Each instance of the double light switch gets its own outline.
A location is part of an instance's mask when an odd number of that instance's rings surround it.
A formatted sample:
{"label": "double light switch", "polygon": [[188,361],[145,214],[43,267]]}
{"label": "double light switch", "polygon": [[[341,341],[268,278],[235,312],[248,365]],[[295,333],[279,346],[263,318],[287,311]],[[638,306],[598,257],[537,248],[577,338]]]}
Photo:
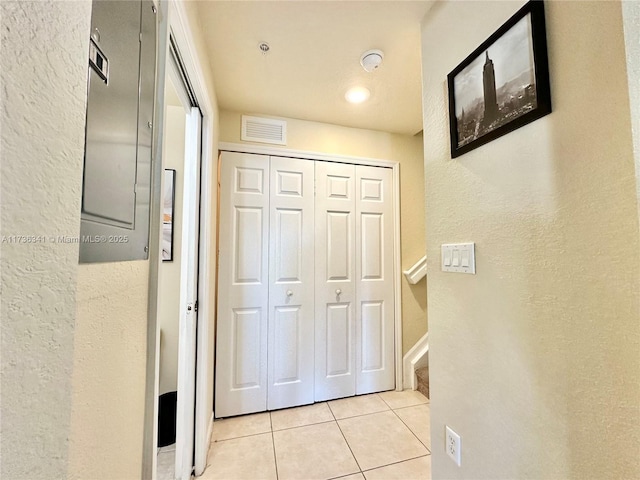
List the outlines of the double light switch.
{"label": "double light switch", "polygon": [[459,243],[457,244],[441,244],[441,251],[442,271],[451,272],[475,274],[475,243]]}

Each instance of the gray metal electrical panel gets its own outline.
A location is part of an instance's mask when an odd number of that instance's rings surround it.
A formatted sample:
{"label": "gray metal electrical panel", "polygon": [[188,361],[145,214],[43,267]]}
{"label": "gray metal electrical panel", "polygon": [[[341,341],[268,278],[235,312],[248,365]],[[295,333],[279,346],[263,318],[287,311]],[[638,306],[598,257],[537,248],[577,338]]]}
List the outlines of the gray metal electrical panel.
{"label": "gray metal electrical panel", "polygon": [[80,239],[80,263],[107,262],[144,259],[148,258],[150,207],[152,141],[156,68],[156,9],[152,1],[93,0],[92,8],[91,35],[89,57],[89,81]]}

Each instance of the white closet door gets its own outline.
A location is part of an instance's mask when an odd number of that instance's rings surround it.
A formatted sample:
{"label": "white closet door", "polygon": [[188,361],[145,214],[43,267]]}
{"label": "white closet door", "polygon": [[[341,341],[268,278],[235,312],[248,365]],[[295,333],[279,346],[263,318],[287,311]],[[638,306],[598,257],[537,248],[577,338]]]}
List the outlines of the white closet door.
{"label": "white closet door", "polygon": [[268,256],[269,222],[269,156],[223,152],[221,156],[220,235],[219,243],[218,316],[216,387],[215,415],[221,417],[267,410],[267,346],[269,274]]}
{"label": "white closet door", "polygon": [[357,281],[356,330],[356,394],[363,394],[393,389],[395,385],[394,342],[394,305],[393,254],[394,228],[392,202],[392,169],[357,166],[356,171],[356,277]]}
{"label": "white closet door", "polygon": [[271,157],[270,244],[269,266],[270,272],[269,295],[268,370],[268,410],[313,403],[314,399],[314,232],[314,162],[306,160]]}
{"label": "white closet door", "polygon": [[355,303],[356,297],[355,244],[356,190],[354,166],[336,163],[315,162],[316,174],[316,239],[315,325],[315,401],[354,395],[356,367],[355,358]]}

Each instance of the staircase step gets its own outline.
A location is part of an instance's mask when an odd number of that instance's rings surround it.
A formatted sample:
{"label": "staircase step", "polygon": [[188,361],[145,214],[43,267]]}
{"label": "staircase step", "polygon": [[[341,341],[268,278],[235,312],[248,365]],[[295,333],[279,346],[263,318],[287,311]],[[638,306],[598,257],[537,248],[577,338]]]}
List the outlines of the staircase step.
{"label": "staircase step", "polygon": [[416,370],[417,382],[417,390],[419,391],[429,399],[429,369],[427,365],[426,367],[422,367]]}

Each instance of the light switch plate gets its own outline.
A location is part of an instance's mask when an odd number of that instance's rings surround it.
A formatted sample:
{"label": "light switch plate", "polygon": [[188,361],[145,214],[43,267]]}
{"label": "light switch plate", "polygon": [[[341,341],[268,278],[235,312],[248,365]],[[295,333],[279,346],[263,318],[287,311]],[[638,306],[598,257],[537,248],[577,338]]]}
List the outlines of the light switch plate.
{"label": "light switch plate", "polygon": [[476,274],[475,263],[475,243],[471,242],[472,243],[441,244],[441,265],[442,271],[449,272]]}

